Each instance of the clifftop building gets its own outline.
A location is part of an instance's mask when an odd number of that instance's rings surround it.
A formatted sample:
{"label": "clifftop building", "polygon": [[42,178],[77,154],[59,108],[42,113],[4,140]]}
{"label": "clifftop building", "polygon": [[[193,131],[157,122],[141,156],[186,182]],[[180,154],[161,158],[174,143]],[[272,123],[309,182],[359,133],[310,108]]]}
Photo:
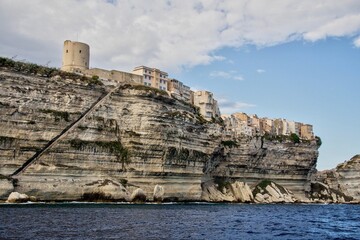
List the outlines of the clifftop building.
{"label": "clifftop building", "polygon": [[211,119],[216,117],[220,117],[220,113],[219,108],[217,102],[213,97],[213,93],[206,91],[198,91],[194,92],[194,105],[199,107],[200,109],[200,113],[203,115],[206,120],[211,120]]}
{"label": "clifftop building", "polygon": [[89,69],[90,55],[90,49],[89,45],[81,42],[75,42],[68,40],[67,39],[64,43],[63,52],[62,65],[61,70],[65,71],[74,72],[80,72],[83,70]]}
{"label": "clifftop building", "polygon": [[138,66],[133,69],[132,73],[115,70],[107,70],[99,68],[89,68],[90,58],[90,49],[89,44],[67,40],[64,41],[62,65],[61,70],[81,74],[89,77],[93,77],[95,76],[102,80],[104,84],[113,85],[119,82],[143,85],[166,91],[173,97],[187,102],[199,107],[201,113],[205,119],[210,120],[214,118],[220,117],[220,112],[217,101],[213,97],[213,93],[206,91],[198,91],[195,93],[187,86],[180,81],[175,79],[169,79],[167,73],[158,69],[145,66]]}
{"label": "clifftop building", "polygon": [[315,139],[312,125],[291,121],[284,119],[278,119],[260,118],[256,115],[248,115],[244,113],[236,113],[231,115],[223,115],[222,117],[225,123],[225,129],[228,135],[233,134],[236,136],[244,135],[249,136],[261,136],[267,134],[274,136],[281,136],[279,135],[288,136],[293,133],[297,134],[301,138],[307,140],[311,140]]}
{"label": "clifftop building", "polygon": [[168,90],[172,96],[173,96],[178,99],[185,101],[189,103],[193,103],[192,98],[193,100],[193,91],[190,90],[190,87],[189,87],[185,85],[180,81],[175,79],[168,79]]}
{"label": "clifftop building", "polygon": [[144,85],[153,87],[158,89],[167,91],[168,73],[165,72],[155,68],[152,68],[144,66],[137,66],[132,72],[133,74],[137,74],[143,76],[143,81]]}

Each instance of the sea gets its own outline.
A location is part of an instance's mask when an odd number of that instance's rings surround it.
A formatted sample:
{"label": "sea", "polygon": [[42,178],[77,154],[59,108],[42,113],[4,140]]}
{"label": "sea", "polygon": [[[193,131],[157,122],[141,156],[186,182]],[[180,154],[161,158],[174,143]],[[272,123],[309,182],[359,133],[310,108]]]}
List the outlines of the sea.
{"label": "sea", "polygon": [[217,239],[321,239],[360,239],[360,205],[342,204],[335,205],[307,204],[270,204],[266,205],[250,204],[217,204],[195,203],[143,204],[108,203],[72,203],[36,203],[14,204],[0,204],[0,239],[29,239],[33,240],[52,239],[64,240],[69,239]]}

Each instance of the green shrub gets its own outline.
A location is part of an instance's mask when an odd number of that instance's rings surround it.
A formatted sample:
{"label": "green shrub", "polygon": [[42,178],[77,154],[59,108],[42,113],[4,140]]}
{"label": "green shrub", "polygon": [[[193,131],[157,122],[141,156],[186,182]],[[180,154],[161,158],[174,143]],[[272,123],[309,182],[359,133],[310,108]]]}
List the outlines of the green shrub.
{"label": "green shrub", "polygon": [[291,139],[293,143],[300,143],[300,139],[298,135],[296,133],[292,133],[290,136],[290,140]]}
{"label": "green shrub", "polygon": [[11,59],[2,57],[0,57],[0,67],[5,67],[14,71],[21,72],[21,73],[38,75],[49,78],[52,77],[57,76],[57,75],[64,79],[70,79],[75,80],[80,78],[81,81],[91,84],[99,85],[103,85],[103,83],[98,79],[100,78],[91,78],[83,76],[81,78],[78,74],[62,71],[58,69],[45,66],[38,65],[33,63],[28,63],[19,61],[15,61]]}
{"label": "green shrub", "polygon": [[120,182],[125,188],[128,182],[128,180],[126,179],[120,179]]}
{"label": "green shrub", "polygon": [[232,148],[234,147],[238,147],[238,145],[236,141],[231,140],[227,140],[225,141],[221,141],[221,145],[224,145],[222,146]]}
{"label": "green shrub", "polygon": [[315,138],[317,146],[321,147],[320,146],[322,145],[322,141],[320,137],[319,136],[315,136]]}
{"label": "green shrub", "polygon": [[168,93],[166,91],[151,87],[143,85],[129,85],[131,86],[127,86],[127,88],[131,89],[147,91],[148,92],[152,92],[152,93],[161,95],[168,96]]}

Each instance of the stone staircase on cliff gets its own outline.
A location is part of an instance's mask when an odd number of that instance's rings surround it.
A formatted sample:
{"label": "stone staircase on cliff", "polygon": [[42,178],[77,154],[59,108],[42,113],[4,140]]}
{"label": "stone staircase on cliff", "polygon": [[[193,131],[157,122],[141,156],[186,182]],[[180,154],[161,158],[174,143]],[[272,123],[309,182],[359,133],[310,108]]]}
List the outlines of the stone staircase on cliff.
{"label": "stone staircase on cliff", "polygon": [[37,152],[30,158],[19,168],[12,174],[11,173],[11,177],[15,177],[17,176],[23,172],[32,164],[37,161],[40,157],[54,146],[62,139],[72,130],[78,126],[83,120],[103,103],[107,100],[112,93],[117,90],[119,86],[117,86],[113,88],[113,89],[106,93],[101,96],[97,101],[92,104],[90,108],[83,113],[77,120],[73,122],[64,129],[62,131],[59,135],[56,136],[47,143],[41,150]]}

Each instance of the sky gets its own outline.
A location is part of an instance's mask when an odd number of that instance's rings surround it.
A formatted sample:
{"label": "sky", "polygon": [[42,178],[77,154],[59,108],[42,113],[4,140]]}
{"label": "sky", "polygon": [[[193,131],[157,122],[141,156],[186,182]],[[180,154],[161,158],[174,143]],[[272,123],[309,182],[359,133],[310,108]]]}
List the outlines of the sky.
{"label": "sky", "polygon": [[280,118],[312,124],[316,135],[321,137],[323,144],[319,150],[318,170],[330,169],[360,153],[360,57],[360,0],[354,0],[221,0],[63,0],[59,1],[37,0],[0,0],[0,56],[60,68],[63,42],[67,40],[86,42],[90,45],[90,67],[130,71],[136,66],[143,65],[158,68],[195,89],[212,91],[219,102],[221,113],[243,112],[261,117]]}

